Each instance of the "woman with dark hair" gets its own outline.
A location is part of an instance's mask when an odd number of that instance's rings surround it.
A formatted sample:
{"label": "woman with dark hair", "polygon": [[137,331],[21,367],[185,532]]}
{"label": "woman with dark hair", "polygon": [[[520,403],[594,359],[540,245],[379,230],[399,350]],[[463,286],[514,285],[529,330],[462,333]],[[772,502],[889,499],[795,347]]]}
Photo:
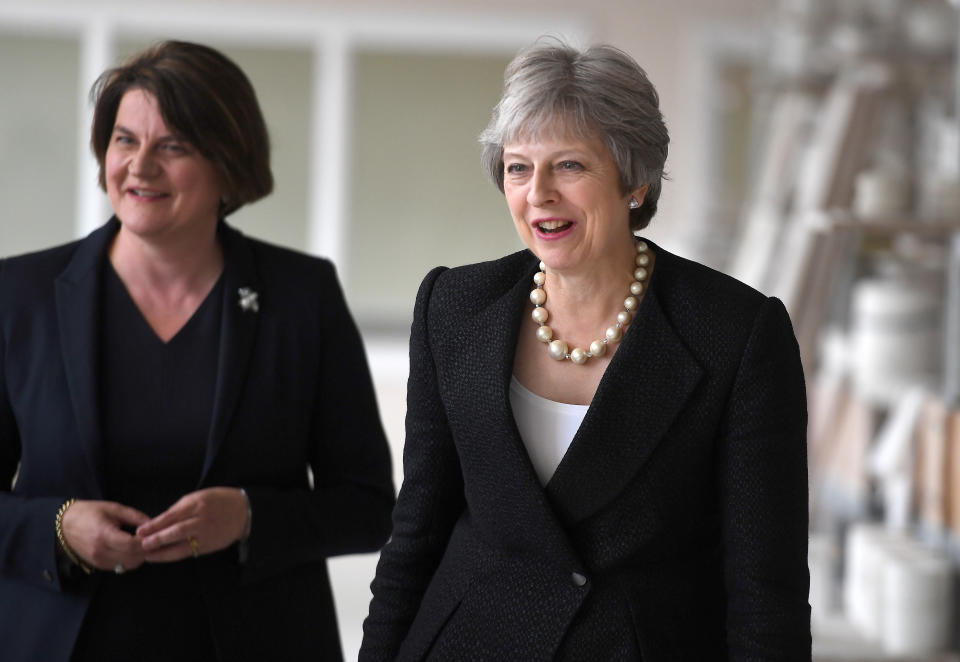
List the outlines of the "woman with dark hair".
{"label": "woman with dark hair", "polygon": [[333,555],[377,550],[387,537],[393,496],[389,456],[359,335],[329,262],[247,238],[224,221],[226,215],[272,191],[267,131],[252,87],[240,68],[215,49],[185,42],[165,42],[104,73],[95,85],[92,145],[115,216],[81,241],[0,262],[0,641],[4,661],[342,659],[325,558]]}
{"label": "woman with dark hair", "polygon": [[627,660],[649,662],[810,660],[807,552],[806,401],[797,344],[782,302],[637,236],[656,212],[669,139],[653,85],[631,57],[607,45],[580,51],[562,44],[541,44],[519,54],[506,70],[504,92],[482,137],[485,168],[504,195],[516,228],[528,249],[492,262],[430,271],[419,290],[412,324],[403,483],[393,517],[393,532],[379,562],[360,660],[475,660]]}

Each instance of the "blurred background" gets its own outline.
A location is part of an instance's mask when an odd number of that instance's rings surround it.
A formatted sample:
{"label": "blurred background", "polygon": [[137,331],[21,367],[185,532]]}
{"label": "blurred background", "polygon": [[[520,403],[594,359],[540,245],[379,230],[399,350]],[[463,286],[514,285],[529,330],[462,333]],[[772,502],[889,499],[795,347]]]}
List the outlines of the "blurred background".
{"label": "blurred background", "polygon": [[[596,0],[588,5],[578,1],[420,0],[154,2],[69,2],[0,0],[0,258],[81,237],[109,217],[109,204],[96,185],[96,164],[88,149],[89,86],[101,71],[157,39],[172,38],[203,41],[225,51],[248,73],[258,93],[273,140],[276,193],[230,217],[250,235],[333,259],[363,333],[400,484],[408,333],[416,287],[429,268],[495,258],[521,248],[501,194],[482,176],[476,139],[499,95],[504,67],[518,49],[549,33],[579,44],[610,42],[635,56],[656,85],[672,139],[660,209],[646,235],[668,249],[725,271],[786,302],[800,342],[809,390],[811,518],[810,566],[816,660],[956,660],[960,637],[957,580],[960,551],[960,129],[958,122],[958,3],[945,0]],[[331,560],[345,655],[355,660],[377,556],[363,555]]]}

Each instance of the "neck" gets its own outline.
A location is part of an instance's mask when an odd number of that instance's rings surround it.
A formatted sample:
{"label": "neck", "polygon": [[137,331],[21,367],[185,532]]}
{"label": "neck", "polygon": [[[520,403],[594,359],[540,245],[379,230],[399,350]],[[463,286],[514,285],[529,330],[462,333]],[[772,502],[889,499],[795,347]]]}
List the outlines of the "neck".
{"label": "neck", "polygon": [[551,316],[551,325],[562,337],[571,339],[585,341],[597,335],[598,331],[615,321],[616,314],[623,309],[623,301],[629,294],[629,287],[634,278],[636,250],[632,240],[623,242],[616,252],[606,259],[575,271],[554,271],[547,267],[545,289],[548,296],[547,306]]}
{"label": "neck", "polygon": [[222,251],[216,237],[216,223],[209,227],[185,237],[162,241],[153,241],[134,234],[122,226],[109,250],[109,259],[123,282],[129,287],[148,289],[156,294],[175,298],[191,291],[208,289],[222,271],[223,263]]}

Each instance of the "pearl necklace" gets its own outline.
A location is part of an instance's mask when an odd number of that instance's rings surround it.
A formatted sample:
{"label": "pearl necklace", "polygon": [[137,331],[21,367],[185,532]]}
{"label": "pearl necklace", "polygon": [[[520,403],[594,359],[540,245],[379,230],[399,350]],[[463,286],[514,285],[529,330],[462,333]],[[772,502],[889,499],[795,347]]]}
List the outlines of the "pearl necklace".
{"label": "pearl necklace", "polygon": [[622,337],[624,327],[629,324],[639,304],[637,297],[643,293],[645,282],[649,275],[648,266],[650,262],[647,243],[639,240],[636,244],[637,255],[635,261],[637,265],[633,275],[635,280],[630,284],[630,294],[624,300],[624,310],[618,313],[616,323],[605,330],[605,337],[592,341],[588,351],[578,347],[569,350],[566,342],[560,339],[553,339],[553,329],[546,324],[549,317],[545,304],[547,296],[543,288],[546,278],[545,265],[541,260],[539,270],[533,277],[535,287],[530,294],[530,299],[535,307],[531,315],[533,320],[539,325],[536,334],[537,339],[548,344],[548,350],[551,357],[559,361],[567,359],[578,365],[584,364],[589,358],[605,354],[608,344],[618,342]]}

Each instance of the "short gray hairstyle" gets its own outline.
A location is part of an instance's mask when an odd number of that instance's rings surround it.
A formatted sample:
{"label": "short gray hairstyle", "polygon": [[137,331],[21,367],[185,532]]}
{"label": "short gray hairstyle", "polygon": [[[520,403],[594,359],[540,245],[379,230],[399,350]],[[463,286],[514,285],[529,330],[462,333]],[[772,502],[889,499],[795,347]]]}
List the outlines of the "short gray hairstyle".
{"label": "short gray hairstyle", "polygon": [[623,192],[649,185],[643,204],[630,212],[631,230],[638,230],[647,226],[657,209],[667,152],[669,136],[659,108],[658,94],[642,68],[627,53],[608,45],[597,45],[581,51],[558,40],[538,43],[518,54],[505,70],[503,94],[494,109],[488,126],[480,135],[483,167],[500,191],[504,191],[503,145],[517,139],[562,135],[566,132],[578,137],[598,137],[606,143],[617,166]]}

